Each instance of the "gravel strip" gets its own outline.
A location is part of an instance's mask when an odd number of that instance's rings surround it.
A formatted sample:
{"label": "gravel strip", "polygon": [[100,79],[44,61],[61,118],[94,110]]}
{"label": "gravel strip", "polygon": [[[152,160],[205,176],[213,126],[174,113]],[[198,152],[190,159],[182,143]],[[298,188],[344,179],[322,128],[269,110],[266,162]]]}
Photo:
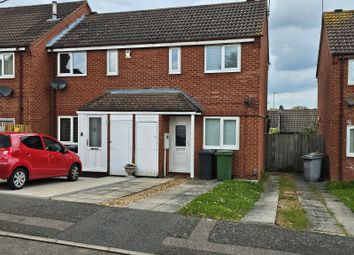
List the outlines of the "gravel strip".
{"label": "gravel strip", "polygon": [[109,200],[101,203],[99,203],[99,205],[111,207],[125,207],[134,202],[150,197],[156,194],[167,190],[185,183],[187,183],[188,179],[186,178],[176,178],[166,183],[158,185],[140,192],[134,193],[130,195],[116,199]]}

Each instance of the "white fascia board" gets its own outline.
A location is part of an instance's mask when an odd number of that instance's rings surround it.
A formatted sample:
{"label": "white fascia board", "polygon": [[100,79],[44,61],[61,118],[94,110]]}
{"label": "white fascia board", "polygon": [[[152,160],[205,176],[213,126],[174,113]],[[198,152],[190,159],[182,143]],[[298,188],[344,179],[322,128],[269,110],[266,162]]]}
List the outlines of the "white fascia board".
{"label": "white fascia board", "polygon": [[47,51],[56,52],[64,52],[83,51],[106,50],[123,49],[127,49],[150,48],[156,48],[173,47],[192,46],[209,45],[226,44],[245,43],[249,42],[253,42],[256,40],[253,38],[247,38],[243,39],[234,39],[224,40],[202,41],[180,42],[170,43],[166,43],[146,44],[124,45],[108,46],[86,47],[68,48],[64,48],[50,49]]}
{"label": "white fascia board", "polygon": [[106,112],[96,111],[98,112],[92,111],[77,111],[77,114],[84,115],[126,115],[168,115],[193,115],[200,116],[201,114],[202,113],[192,112]]}
{"label": "white fascia board", "polygon": [[21,51],[25,51],[25,47],[20,47],[18,48],[0,48],[0,52],[10,52]]}

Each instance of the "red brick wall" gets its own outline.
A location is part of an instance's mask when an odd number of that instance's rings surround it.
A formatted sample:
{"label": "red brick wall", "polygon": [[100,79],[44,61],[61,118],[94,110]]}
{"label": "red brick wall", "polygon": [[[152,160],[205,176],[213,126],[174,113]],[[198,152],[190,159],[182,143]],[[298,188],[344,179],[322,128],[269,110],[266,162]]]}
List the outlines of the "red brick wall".
{"label": "red brick wall", "polygon": [[[354,180],[354,158],[348,158],[346,155],[346,129],[349,122],[354,123],[354,107],[348,107],[346,100],[348,96],[354,94],[354,86],[348,86],[348,59],[343,59],[337,56],[332,56],[329,49],[326,31],[324,28],[322,35],[319,61],[318,68],[318,105],[319,127],[318,134],[325,136],[325,147],[326,153],[329,157],[329,167],[331,180]],[[342,139],[340,139],[340,128],[342,131]],[[341,149],[342,155],[339,154]]]}
{"label": "red brick wall", "polygon": [[[78,108],[110,89],[133,88],[150,88],[169,87],[180,88],[203,104],[205,111],[202,113],[206,116],[241,116],[240,150],[235,152],[234,161],[234,176],[239,177],[258,178],[252,174],[255,168],[259,174],[264,170],[265,140],[264,135],[265,125],[264,120],[266,109],[267,94],[268,48],[268,38],[264,37],[252,43],[242,44],[242,71],[238,73],[204,74],[204,46],[190,46],[182,48],[182,75],[168,75],[168,48],[132,49],[132,59],[126,59],[124,50],[119,50],[119,76],[107,77],[106,72],[106,51],[88,51],[87,56],[87,77],[79,77],[65,78],[68,84],[68,89],[57,93],[57,115],[75,115]],[[202,148],[203,134],[203,117],[196,117],[196,144],[195,148],[196,172],[198,172],[198,159],[197,152]],[[245,107],[244,100],[250,96],[256,103],[250,107]],[[163,152],[160,148],[160,167],[163,166]],[[163,125],[160,130],[160,137],[167,127]],[[162,144],[162,137],[159,142]],[[165,124],[166,119],[162,119]]]}
{"label": "red brick wall", "polygon": [[1,84],[10,86],[15,90],[14,97],[7,99],[0,99],[0,118],[16,118],[17,124],[20,120],[20,99],[19,101],[20,75],[21,70],[20,63],[20,54],[24,54],[23,61],[23,123],[31,125],[35,131],[45,133],[50,133],[50,117],[49,110],[50,108],[49,101],[51,89],[50,88],[50,83],[55,75],[53,72],[54,63],[52,63],[53,59],[47,51],[45,47],[48,41],[80,17],[90,12],[90,8],[87,3],[79,8],[73,13],[59,23],[37,41],[31,45],[32,46],[22,53],[17,52],[15,56],[16,72],[15,79],[0,80]]}

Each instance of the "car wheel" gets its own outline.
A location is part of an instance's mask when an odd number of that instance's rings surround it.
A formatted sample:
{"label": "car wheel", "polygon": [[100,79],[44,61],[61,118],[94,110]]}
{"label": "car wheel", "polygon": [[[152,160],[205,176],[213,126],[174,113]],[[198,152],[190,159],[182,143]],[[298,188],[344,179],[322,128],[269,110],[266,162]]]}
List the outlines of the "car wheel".
{"label": "car wheel", "polygon": [[67,177],[69,181],[77,181],[79,179],[80,171],[80,166],[77,164],[73,164],[70,169],[69,172],[68,177]]}
{"label": "car wheel", "polygon": [[26,170],[22,168],[19,168],[15,170],[8,181],[8,183],[11,189],[16,190],[22,189],[25,185],[27,181],[27,172]]}

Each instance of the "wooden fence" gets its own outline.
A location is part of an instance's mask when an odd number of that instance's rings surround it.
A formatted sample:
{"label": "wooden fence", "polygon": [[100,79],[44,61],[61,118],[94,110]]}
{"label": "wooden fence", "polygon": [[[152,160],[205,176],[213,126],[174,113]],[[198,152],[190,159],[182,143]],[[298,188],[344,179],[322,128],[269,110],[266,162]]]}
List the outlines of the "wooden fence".
{"label": "wooden fence", "polygon": [[313,152],[324,152],[324,138],[321,136],[312,135],[290,134],[275,134],[273,135],[267,135],[267,153],[266,164],[267,170],[274,171],[303,171],[303,162],[300,156]]}
{"label": "wooden fence", "polygon": [[32,127],[28,125],[18,124],[0,124],[0,132],[33,132]]}

